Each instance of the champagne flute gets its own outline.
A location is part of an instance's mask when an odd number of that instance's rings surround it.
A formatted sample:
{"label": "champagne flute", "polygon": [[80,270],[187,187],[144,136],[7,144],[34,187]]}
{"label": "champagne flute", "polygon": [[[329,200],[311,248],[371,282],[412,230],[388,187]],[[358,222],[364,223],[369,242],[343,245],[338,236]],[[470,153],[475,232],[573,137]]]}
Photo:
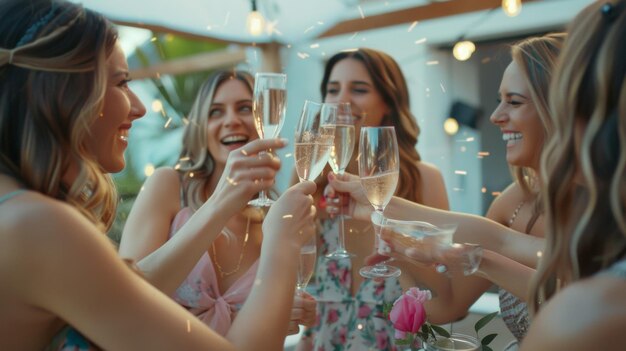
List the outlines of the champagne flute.
{"label": "champagne flute", "polygon": [[[302,114],[296,129],[295,140],[295,156],[296,170],[300,181],[312,181],[319,176],[328,160],[334,137],[337,109],[335,105],[316,103],[308,100],[304,103]],[[298,274],[296,287],[299,294],[304,290],[313,273],[316,257],[316,242],[314,237],[311,242],[303,246],[300,253]]]}
{"label": "champagne flute", "polygon": [[[359,148],[359,174],[362,186],[366,193],[368,200],[382,219],[380,223],[374,223],[375,233],[375,247],[385,244],[380,242],[380,233],[381,227],[384,223],[384,209],[391,199],[396,190],[399,174],[399,155],[396,135],[394,127],[365,127],[361,129]],[[367,278],[386,278],[399,276],[402,272],[397,267],[389,266],[382,263],[371,266],[365,266],[360,269],[360,274]]]}
{"label": "champagne flute", "polygon": [[[256,73],[253,96],[253,113],[255,126],[260,139],[269,139],[278,137],[280,131],[284,122],[284,118],[286,110],[286,74],[272,73]],[[262,190],[259,194],[259,198],[251,200],[248,204],[255,207],[264,207],[269,206],[275,202],[267,197],[265,190]]]}
{"label": "champagne flute", "polygon": [[302,293],[306,288],[314,272],[317,254],[317,246],[315,236],[313,236],[306,244],[301,247],[299,259],[299,265],[296,284],[296,293],[302,296]]}
{"label": "champagne flute", "polygon": [[296,128],[295,139],[295,150],[294,155],[297,173],[300,180],[306,180],[313,181],[319,176],[328,160],[333,143],[337,111],[337,106],[333,104],[321,104],[306,100],[304,105],[301,117]]}
{"label": "champagne flute", "polygon": [[[354,117],[352,116],[351,107],[349,102],[337,103],[337,120],[333,145],[330,152],[329,163],[334,173],[339,174],[344,174],[346,168],[349,163],[353,153],[355,141],[355,134]],[[338,230],[338,242],[336,250],[326,255],[326,258],[333,259],[343,259],[355,256],[348,252],[345,247],[345,226],[343,213],[340,212],[338,215],[340,222]]]}

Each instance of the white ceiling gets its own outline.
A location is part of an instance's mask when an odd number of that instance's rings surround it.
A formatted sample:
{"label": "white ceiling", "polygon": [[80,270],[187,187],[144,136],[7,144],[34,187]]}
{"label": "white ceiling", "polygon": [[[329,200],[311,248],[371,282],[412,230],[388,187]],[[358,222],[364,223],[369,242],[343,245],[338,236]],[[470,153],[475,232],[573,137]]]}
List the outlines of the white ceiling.
{"label": "white ceiling", "polygon": [[113,20],[130,23],[143,23],[147,25],[167,27],[178,31],[235,42],[259,43],[273,41],[284,43],[295,43],[314,38],[337,23],[345,20],[374,15],[410,7],[422,6],[432,2],[445,0],[302,0],[257,0],[259,10],[277,29],[271,34],[264,34],[258,37],[251,36],[246,30],[246,18],[251,9],[251,0],[71,0],[103,13]]}

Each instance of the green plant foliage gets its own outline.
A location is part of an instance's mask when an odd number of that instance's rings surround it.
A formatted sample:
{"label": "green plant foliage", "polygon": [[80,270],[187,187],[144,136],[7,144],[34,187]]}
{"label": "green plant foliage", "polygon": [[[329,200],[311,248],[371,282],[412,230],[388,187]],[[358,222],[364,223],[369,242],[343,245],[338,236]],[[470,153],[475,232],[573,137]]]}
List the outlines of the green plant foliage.
{"label": "green plant foliage", "polygon": [[474,327],[476,332],[478,333],[480,329],[481,329],[486,325],[494,318],[498,315],[498,312],[493,312],[483,317],[479,320],[476,323]]}

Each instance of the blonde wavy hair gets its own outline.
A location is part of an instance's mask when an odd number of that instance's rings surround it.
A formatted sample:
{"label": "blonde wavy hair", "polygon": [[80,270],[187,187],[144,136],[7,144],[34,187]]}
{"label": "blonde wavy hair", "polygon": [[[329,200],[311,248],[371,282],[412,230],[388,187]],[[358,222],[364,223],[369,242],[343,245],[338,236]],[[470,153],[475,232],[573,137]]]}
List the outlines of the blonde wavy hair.
{"label": "blonde wavy hair", "polygon": [[[542,36],[527,38],[512,45],[511,50],[512,59],[520,68],[530,92],[530,97],[537,112],[543,127],[544,143],[543,147],[547,145],[548,136],[552,134],[553,128],[550,116],[548,100],[550,81],[560,52],[566,37],[566,33],[553,33]],[[525,194],[534,198],[538,198],[539,188],[537,182],[538,176],[532,168],[528,167],[510,166],[512,175]]]}
{"label": "blonde wavy hair", "polygon": [[214,160],[208,149],[208,116],[217,90],[226,81],[236,79],[244,83],[252,95],[254,84],[254,78],[248,72],[228,70],[230,71],[218,71],[212,74],[202,85],[193,104],[188,117],[189,122],[185,128],[183,136],[183,146],[176,168],[181,175],[183,191],[185,195],[185,200],[193,209],[198,209],[206,199],[203,199],[203,189],[206,183],[213,173],[214,169]]}
{"label": "blonde wavy hair", "polygon": [[572,282],[592,275],[626,257],[626,129],[626,21],[626,0],[595,2],[583,10],[570,25],[569,32],[550,91],[550,103],[554,128],[553,136],[547,146],[542,158],[542,177],[544,185],[547,237],[546,249],[531,288],[531,308],[538,311],[541,302],[551,297],[562,287]]}
{"label": "blonde wavy hair", "polygon": [[[103,231],[109,228],[114,218],[117,196],[113,182],[86,147],[85,141],[89,136],[89,128],[102,110],[107,78],[105,64],[117,41],[117,33],[111,23],[102,16],[79,5],[61,0],[8,0],[0,2],[0,101],[0,172],[17,180],[26,188],[69,203]],[[70,184],[64,182],[63,177],[70,171],[78,173],[76,179]]]}
{"label": "blonde wavy hair", "polygon": [[[416,164],[421,158],[416,148],[420,129],[415,118],[410,111],[410,100],[406,80],[398,64],[392,57],[385,53],[377,50],[366,48],[359,48],[358,50],[339,52],[333,56],[327,61],[321,85],[322,99],[327,95],[327,86],[332,70],[337,63],[345,59],[351,58],[362,62],[371,77],[375,88],[389,108],[390,113],[384,116],[381,122],[381,126],[394,126],[396,131],[400,160],[400,172],[396,195],[412,201],[421,203],[423,189],[415,190],[421,183],[421,176]],[[328,182],[324,177],[323,182]]]}

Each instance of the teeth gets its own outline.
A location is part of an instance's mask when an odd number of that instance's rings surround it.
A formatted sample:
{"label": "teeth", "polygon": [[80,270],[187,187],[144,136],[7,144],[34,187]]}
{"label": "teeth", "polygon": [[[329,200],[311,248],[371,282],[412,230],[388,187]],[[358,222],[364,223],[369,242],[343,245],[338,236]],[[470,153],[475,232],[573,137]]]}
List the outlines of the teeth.
{"label": "teeth", "polygon": [[123,141],[128,141],[129,130],[128,129],[124,129],[119,131],[119,139]]}
{"label": "teeth", "polygon": [[506,133],[502,135],[502,137],[504,141],[517,140],[523,139],[523,137],[522,133]]}
{"label": "teeth", "polygon": [[227,143],[240,142],[244,142],[248,139],[246,136],[240,135],[232,135],[234,136],[229,136],[222,139],[222,142]]}

